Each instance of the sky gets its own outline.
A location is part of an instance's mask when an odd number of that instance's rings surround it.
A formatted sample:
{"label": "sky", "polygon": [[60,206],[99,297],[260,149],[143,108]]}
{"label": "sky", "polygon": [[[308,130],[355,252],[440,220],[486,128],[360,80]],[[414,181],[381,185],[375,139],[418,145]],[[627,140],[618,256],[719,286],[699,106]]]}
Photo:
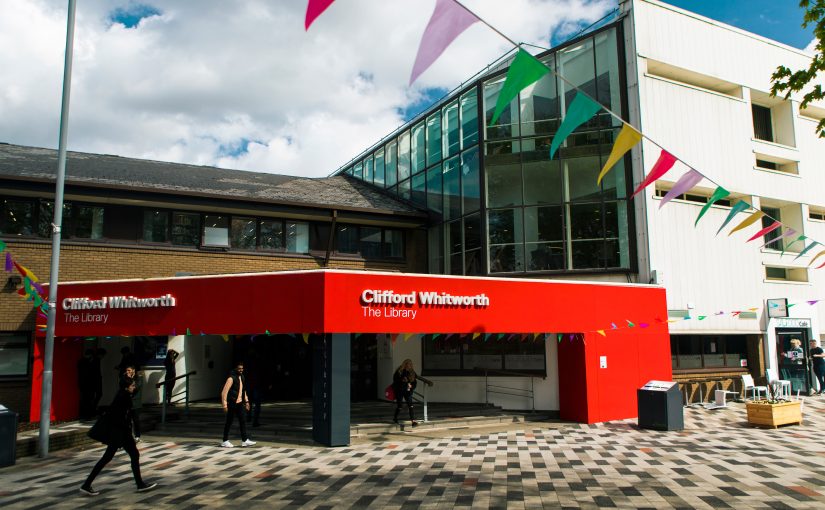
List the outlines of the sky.
{"label": "sky", "polygon": [[[305,33],[304,24],[306,0],[78,0],[68,136],[68,150],[312,177],[326,176],[512,48],[508,42],[481,24],[472,25],[412,87],[407,84],[421,36],[436,0],[341,0],[332,4]],[[0,24],[0,142],[57,149],[66,25],[66,0],[4,0]],[[615,0],[463,0],[468,7],[514,40],[546,47],[564,41],[617,8]],[[811,43],[811,31],[801,30],[801,11],[796,0],[672,0],[673,4],[801,48]]]}

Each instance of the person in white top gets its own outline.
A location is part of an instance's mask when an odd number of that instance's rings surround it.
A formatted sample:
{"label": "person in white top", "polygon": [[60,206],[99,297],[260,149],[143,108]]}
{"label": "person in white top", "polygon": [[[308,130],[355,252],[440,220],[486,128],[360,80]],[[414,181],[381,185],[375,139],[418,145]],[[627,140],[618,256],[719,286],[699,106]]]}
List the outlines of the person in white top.
{"label": "person in white top", "polygon": [[222,406],[226,416],[223,437],[223,441],[220,446],[230,448],[234,446],[228,439],[229,433],[232,423],[234,417],[237,416],[240,427],[241,437],[242,441],[241,446],[251,446],[257,443],[247,437],[245,420],[243,414],[244,409],[248,412],[250,408],[250,403],[247,393],[246,382],[244,376],[244,366],[242,361],[235,363],[235,369],[231,371],[225,383],[221,393]]}

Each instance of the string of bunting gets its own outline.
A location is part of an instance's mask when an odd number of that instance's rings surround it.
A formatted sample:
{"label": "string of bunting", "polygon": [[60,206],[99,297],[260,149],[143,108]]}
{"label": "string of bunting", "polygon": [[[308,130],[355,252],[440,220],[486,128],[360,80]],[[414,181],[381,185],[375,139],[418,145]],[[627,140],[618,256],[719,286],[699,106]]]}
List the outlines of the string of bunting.
{"label": "string of bunting", "polygon": [[[39,284],[39,280],[35,274],[27,268],[15,260],[7,249],[7,244],[0,239],[0,254],[5,253],[5,261],[4,270],[9,273],[13,272],[15,268],[22,278],[22,287],[16,291],[18,295],[31,302],[37,313],[37,319],[44,321],[47,319],[48,309],[48,304],[46,294],[44,288]],[[44,324],[36,324],[37,330],[44,330],[47,326]]]}
{"label": "string of bunting", "polygon": [[[521,44],[517,43],[457,0],[436,0],[435,8],[422,36],[410,79],[411,84],[430,67],[454,40],[473,24],[480,22],[513,45],[516,52],[498,96],[490,125],[494,125],[510,103],[524,89],[551,73],[577,92],[574,98],[567,107],[562,122],[552,140],[549,155],[551,160],[567,137],[602,111],[606,112],[622,124],[608,158],[597,177],[597,186],[621,158],[644,138],[661,150],[652,169],[631,195],[631,199],[666,174],[679,162],[689,169],[676,182],[660,202],[659,208],[698,185],[704,179],[717,187],[700,211],[694,223],[694,228],[712,205],[731,196],[731,192],[669,151],[661,144],[623,120],[621,116],[597,101],[590,95],[523,49]],[[780,259],[794,245],[801,243],[800,250],[793,260],[797,260],[817,246],[824,248],[814,255],[808,264],[808,268],[825,255],[825,245],[797,231],[754,207],[744,199],[733,205],[727,217],[718,231],[717,235],[740,213],[747,212],[747,216],[728,233],[728,237],[765,218],[762,228],[745,241],[750,242],[778,230],[780,234],[766,242],[762,247],[782,239],[793,239],[781,249]],[[335,0],[309,0],[305,20],[306,30]],[[825,260],[815,268],[825,268]]]}

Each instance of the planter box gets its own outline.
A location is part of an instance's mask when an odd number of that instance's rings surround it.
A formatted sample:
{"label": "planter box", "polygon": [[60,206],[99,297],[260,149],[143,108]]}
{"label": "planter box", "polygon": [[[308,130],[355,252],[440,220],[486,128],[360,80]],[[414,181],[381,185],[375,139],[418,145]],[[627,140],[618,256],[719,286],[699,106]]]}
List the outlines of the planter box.
{"label": "planter box", "polygon": [[746,403],[748,423],[755,425],[762,426],[776,427],[787,424],[802,424],[801,402],[797,401],[774,403],[767,403],[767,401],[757,401]]}

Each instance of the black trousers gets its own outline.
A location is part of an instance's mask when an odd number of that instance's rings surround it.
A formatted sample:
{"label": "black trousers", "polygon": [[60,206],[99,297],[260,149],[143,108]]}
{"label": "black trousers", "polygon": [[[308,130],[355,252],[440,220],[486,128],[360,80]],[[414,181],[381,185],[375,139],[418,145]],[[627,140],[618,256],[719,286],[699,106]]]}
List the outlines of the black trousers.
{"label": "black trousers", "polygon": [[400,412],[402,408],[403,402],[406,401],[408,408],[410,421],[414,421],[413,401],[412,396],[412,391],[402,391],[396,393],[396,408],[394,417],[394,421],[397,421]]}
{"label": "black trousers", "polygon": [[226,419],[224,428],[223,441],[227,441],[229,438],[229,433],[234,417],[237,416],[240,427],[241,437],[244,442],[248,439],[246,428],[246,424],[243,413],[244,407],[243,403],[228,402],[227,405]]}
{"label": "black trousers", "polygon": [[[137,486],[140,487],[144,485],[143,481],[141,477],[139,459],[139,453],[134,442],[129,438],[122,446],[130,457],[132,472]],[[94,480],[102,470],[112,459],[117,451],[120,447],[109,445],[101,458],[95,465],[83,485],[90,488]]]}
{"label": "black trousers", "polygon": [[825,368],[821,369],[814,368],[814,373],[819,383],[819,392],[825,392]]}
{"label": "black trousers", "polygon": [[141,437],[140,416],[140,408],[132,408],[131,412],[131,416],[133,427],[133,432],[135,437],[137,438]]}

